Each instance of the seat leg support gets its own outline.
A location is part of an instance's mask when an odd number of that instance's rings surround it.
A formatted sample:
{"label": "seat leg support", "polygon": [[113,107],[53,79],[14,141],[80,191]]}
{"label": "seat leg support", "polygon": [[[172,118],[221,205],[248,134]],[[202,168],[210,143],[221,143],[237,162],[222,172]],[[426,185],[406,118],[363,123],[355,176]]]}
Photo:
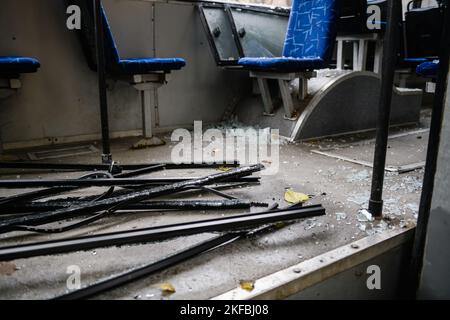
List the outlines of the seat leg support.
{"label": "seat leg support", "polygon": [[381,67],[383,48],[383,41],[381,40],[377,40],[376,43],[375,51],[374,64],[374,70],[372,70],[376,73],[381,74]]}
{"label": "seat leg support", "polygon": [[301,77],[303,76],[299,77],[299,96],[300,100],[304,100],[306,97],[308,93],[308,79],[305,77]]}
{"label": "seat leg support", "polygon": [[338,70],[342,70],[343,68],[343,48],[344,42],[341,40],[337,40],[337,68]]}
{"label": "seat leg support", "polygon": [[147,75],[134,75],[134,88],[140,92],[142,113],[142,121],[143,139],[134,144],[132,148],[137,149],[162,145],[166,143],[162,139],[153,136],[153,131],[152,129],[155,122],[154,119],[154,108],[156,105],[156,97],[157,89],[163,85],[166,81],[166,74],[151,74]]}
{"label": "seat leg support", "polygon": [[353,41],[353,61],[352,70],[357,70],[358,66],[359,52],[358,54],[359,48],[359,42],[357,41]]}
{"label": "seat leg support", "polygon": [[267,79],[261,78],[258,77],[257,80],[259,89],[262,97],[265,115],[273,115],[273,112],[274,108],[273,103],[270,92]]}
{"label": "seat leg support", "polygon": [[152,138],[153,136],[152,130],[153,122],[153,116],[152,118],[153,109],[152,107],[154,102],[155,96],[155,89],[151,89],[147,90],[141,91],[142,115],[142,119],[143,137],[146,138]]}
{"label": "seat leg support", "polygon": [[[283,105],[285,112],[285,117],[288,118],[293,118],[294,114],[294,105],[291,93],[289,89],[289,81],[278,79],[278,82],[282,99],[283,101]],[[301,90],[299,91],[303,91],[303,86],[301,83]]]}
{"label": "seat leg support", "polygon": [[358,54],[358,63],[356,71],[363,71],[366,69],[367,49],[367,41],[362,39],[360,40],[359,41],[359,46],[358,44],[359,49]]}

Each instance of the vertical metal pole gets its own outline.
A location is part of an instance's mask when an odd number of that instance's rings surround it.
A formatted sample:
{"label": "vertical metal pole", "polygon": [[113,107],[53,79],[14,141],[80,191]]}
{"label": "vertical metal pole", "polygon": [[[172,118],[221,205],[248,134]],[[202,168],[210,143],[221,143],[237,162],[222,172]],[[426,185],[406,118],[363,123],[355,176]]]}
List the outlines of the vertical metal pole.
{"label": "vertical metal pole", "polygon": [[442,38],[440,46],[440,62],[435,94],[433,104],[433,108],[431,120],[426,162],[421,196],[416,230],[411,260],[410,275],[411,293],[415,294],[419,284],[420,278],[420,273],[422,268],[427,229],[430,213],[437,162],[442,124],[444,111],[445,97],[449,79],[450,51],[450,11],[448,5],[444,5],[444,22]]}
{"label": "vertical metal pole", "polygon": [[388,17],[387,26],[384,38],[383,55],[382,62],[381,87],[378,112],[377,129],[375,150],[373,168],[371,196],[369,202],[369,212],[375,217],[382,217],[383,203],[382,197],[385,169],[388,138],[390,114],[394,80],[396,59],[396,48],[399,30],[399,25],[401,14],[401,0],[388,0]]}
{"label": "vertical metal pole", "polygon": [[102,163],[111,163],[112,157],[110,150],[109,125],[108,114],[106,83],[105,51],[104,46],[104,33],[103,18],[101,0],[94,0],[93,4],[94,8],[94,21],[96,40],[96,53],[97,63],[98,83],[99,91],[100,111],[101,119],[102,141],[102,146],[103,150],[102,159]]}

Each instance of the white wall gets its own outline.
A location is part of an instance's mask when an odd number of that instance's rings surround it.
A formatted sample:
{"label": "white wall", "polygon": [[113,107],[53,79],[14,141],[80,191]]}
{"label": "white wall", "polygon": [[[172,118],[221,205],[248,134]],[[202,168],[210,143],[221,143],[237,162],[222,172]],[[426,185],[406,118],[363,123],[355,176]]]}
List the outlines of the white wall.
{"label": "white wall", "polygon": [[[99,137],[100,127],[96,73],[89,70],[75,33],[65,28],[66,14],[63,0],[2,0],[2,9],[0,13],[0,55],[17,55],[37,57],[43,65],[37,74],[22,75],[23,88],[11,97],[0,101],[0,126],[3,143],[7,147],[15,147],[24,145],[49,143],[57,138],[59,142]],[[194,120],[219,121],[228,105],[245,89],[248,82],[248,75],[220,69],[215,64],[195,8],[192,4],[157,3],[135,0],[103,0],[121,56],[125,58],[154,56],[154,50],[161,57],[179,56],[187,58],[188,65],[184,70],[172,72],[170,83],[159,92],[158,106],[161,130],[191,125]],[[111,81],[109,89],[110,129],[116,135],[138,133],[141,128],[139,93],[125,82]],[[156,28],[152,21],[154,4],[156,16]]]}

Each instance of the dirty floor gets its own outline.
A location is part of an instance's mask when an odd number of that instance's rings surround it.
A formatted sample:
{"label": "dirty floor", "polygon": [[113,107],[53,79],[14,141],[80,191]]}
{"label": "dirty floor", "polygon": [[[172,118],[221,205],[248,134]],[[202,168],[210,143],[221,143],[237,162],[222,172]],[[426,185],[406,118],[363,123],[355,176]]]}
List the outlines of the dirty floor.
{"label": "dirty floor", "polygon": [[[248,186],[226,191],[232,195],[243,199],[288,205],[284,200],[285,191],[290,188],[311,196],[310,204],[322,204],[326,209],[326,216],[301,221],[250,239],[244,239],[202,255],[162,272],[96,297],[102,299],[207,299],[223,293],[238,286],[242,280],[252,281],[373,233],[414,224],[417,215],[423,172],[422,167],[405,173],[387,172],[385,182],[385,219],[379,222],[370,221],[360,210],[367,207],[371,178],[371,168],[358,164],[318,154],[311,151],[325,149],[354,158],[369,159],[374,147],[373,133],[368,133],[304,143],[282,143],[280,147],[280,172],[273,176],[262,176],[261,184]],[[212,234],[201,234],[157,243],[100,249],[61,255],[39,257],[0,263],[0,299],[48,299],[67,292],[68,267],[77,265],[81,270],[81,283],[82,287],[161,259],[216,235]],[[1,246],[30,242],[132,229],[232,215],[243,210],[222,211],[152,212],[129,213],[103,219],[88,226],[60,235],[38,235],[15,232],[0,236]],[[393,165],[415,163],[425,160],[428,121],[429,117],[425,113],[422,122],[417,126],[392,129],[392,134],[402,133],[401,140],[390,139],[389,158]],[[138,139],[121,139],[113,142],[112,149],[115,161],[126,164],[169,161],[174,142],[150,149],[130,150],[129,146]],[[59,178],[78,177],[83,173],[41,173],[17,170],[2,170],[0,179],[33,178]],[[190,170],[166,170],[146,177],[204,176],[218,170]],[[98,163],[99,156],[96,152],[86,155],[57,159],[53,162]],[[175,290],[174,294],[164,295],[160,284],[171,284]],[[76,195],[103,191],[98,188],[70,193]],[[18,192],[13,190],[0,190],[0,196],[7,196]],[[182,198],[191,199],[198,198],[198,194],[186,194]],[[215,199],[208,194],[201,194],[201,199]],[[171,137],[164,137],[167,142]]]}

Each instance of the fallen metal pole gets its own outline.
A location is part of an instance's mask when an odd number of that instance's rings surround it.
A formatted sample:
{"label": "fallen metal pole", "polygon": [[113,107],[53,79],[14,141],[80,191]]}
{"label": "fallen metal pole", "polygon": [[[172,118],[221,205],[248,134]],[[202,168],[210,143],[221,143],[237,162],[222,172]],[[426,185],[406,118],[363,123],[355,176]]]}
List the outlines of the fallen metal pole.
{"label": "fallen metal pole", "polygon": [[[141,187],[153,185],[158,185],[171,184],[184,181],[200,179],[197,177],[190,177],[174,178],[168,177],[170,178],[148,178],[146,179],[128,178],[94,179],[55,179],[47,180],[43,179],[15,180],[0,180],[0,188],[11,189],[17,189],[56,187],[81,187],[85,188],[90,187],[108,187],[113,186],[124,187],[131,186],[129,187],[137,186]],[[234,182],[257,183],[261,179],[258,177],[243,177],[239,178],[231,178],[223,181],[230,182]]]}
{"label": "fallen metal pole", "polygon": [[[244,200],[234,199],[232,200],[181,200],[159,201],[148,201],[124,206],[120,210],[124,211],[137,210],[202,210],[219,209],[223,210],[228,209],[247,209],[253,206],[258,207],[267,207],[267,203],[255,202]],[[14,214],[32,212],[43,212],[62,209],[74,205],[79,205],[86,202],[80,201],[50,201],[48,202],[37,202],[13,205],[3,208],[7,214]]]}
{"label": "fallen metal pole", "polygon": [[119,246],[130,244],[139,244],[165,240],[178,237],[210,232],[221,232],[231,230],[250,228],[277,222],[297,220],[316,216],[325,215],[325,209],[321,206],[314,206],[310,207],[305,207],[292,210],[279,210],[260,213],[246,214],[237,216],[193,222],[154,227],[136,230],[118,232],[106,234],[76,238],[43,242],[0,248],[0,261],[7,261],[11,260],[45,255],[58,254],[104,247]]}
{"label": "fallen metal pole", "polygon": [[[75,300],[86,299],[107,291],[114,289],[166,269],[202,254],[214,250],[223,246],[223,245],[232,243],[244,237],[250,237],[270,230],[274,227],[270,225],[250,231],[238,233],[236,232],[225,234],[203,242],[159,261],[155,262],[134,270],[122,274],[110,279],[104,280],[87,287],[54,298],[54,300]],[[270,208],[275,210],[278,206],[278,205],[277,203]]]}
{"label": "fallen metal pole", "polygon": [[388,18],[386,30],[383,43],[383,55],[381,81],[381,89],[379,102],[376,139],[373,167],[371,194],[369,202],[369,212],[375,217],[382,217],[383,203],[382,198],[384,179],[389,128],[391,105],[394,82],[395,68],[397,56],[396,52],[399,30],[399,25],[401,14],[401,1],[397,0],[388,0]]}
{"label": "fallen metal pole", "polygon": [[[80,189],[79,187],[57,187],[29,192],[4,198],[0,200],[0,209],[11,204],[15,204],[21,202],[29,201],[43,198],[56,195],[63,193]],[[145,174],[164,169],[164,164],[156,164],[158,165],[151,166],[136,170],[124,173],[120,173],[112,176],[118,178],[127,178],[140,175]],[[81,179],[106,173],[98,173],[92,173],[86,176],[79,178]]]}
{"label": "fallen metal pole", "polygon": [[272,230],[274,226],[271,225],[247,232],[232,233],[225,234],[203,242],[173,255],[158,261],[128,272],[110,279],[104,280],[87,287],[77,290],[55,298],[54,300],[77,300],[86,299],[119,287],[164,270],[207,252],[214,250],[237,241],[243,238],[254,236],[258,234]]}
{"label": "fallen metal pole", "polygon": [[133,192],[126,193],[120,196],[104,199],[99,201],[91,202],[84,204],[73,206],[59,210],[42,213],[39,216],[29,215],[22,217],[6,219],[0,221],[0,233],[4,233],[14,231],[14,226],[31,226],[40,225],[86,214],[87,215],[102,211],[117,210],[126,205],[139,202],[160,196],[174,194],[185,190],[194,186],[199,186],[222,182],[228,179],[247,176],[263,169],[263,165],[255,165],[251,166],[237,168],[227,172],[219,173],[211,175],[195,180],[190,180],[162,186],[145,189]]}
{"label": "fallen metal pole", "polygon": [[246,234],[242,233],[229,233],[201,243],[191,248],[182,251],[176,254],[156,262],[118,276],[69,293],[55,298],[54,300],[77,300],[86,299],[99,294],[137,280],[151,275],[157,272],[164,270],[201,254],[242,238]]}
{"label": "fallen metal pole", "polygon": [[[83,171],[108,171],[111,166],[107,164],[78,164],[50,163],[28,162],[0,162],[0,169],[23,169],[56,170]],[[167,163],[158,163],[136,164],[127,164],[123,165],[117,164],[116,167],[122,170],[136,170],[159,165],[163,165],[167,169],[216,169],[222,167],[238,167],[240,163],[236,162],[231,163],[189,163],[185,164]]]}

